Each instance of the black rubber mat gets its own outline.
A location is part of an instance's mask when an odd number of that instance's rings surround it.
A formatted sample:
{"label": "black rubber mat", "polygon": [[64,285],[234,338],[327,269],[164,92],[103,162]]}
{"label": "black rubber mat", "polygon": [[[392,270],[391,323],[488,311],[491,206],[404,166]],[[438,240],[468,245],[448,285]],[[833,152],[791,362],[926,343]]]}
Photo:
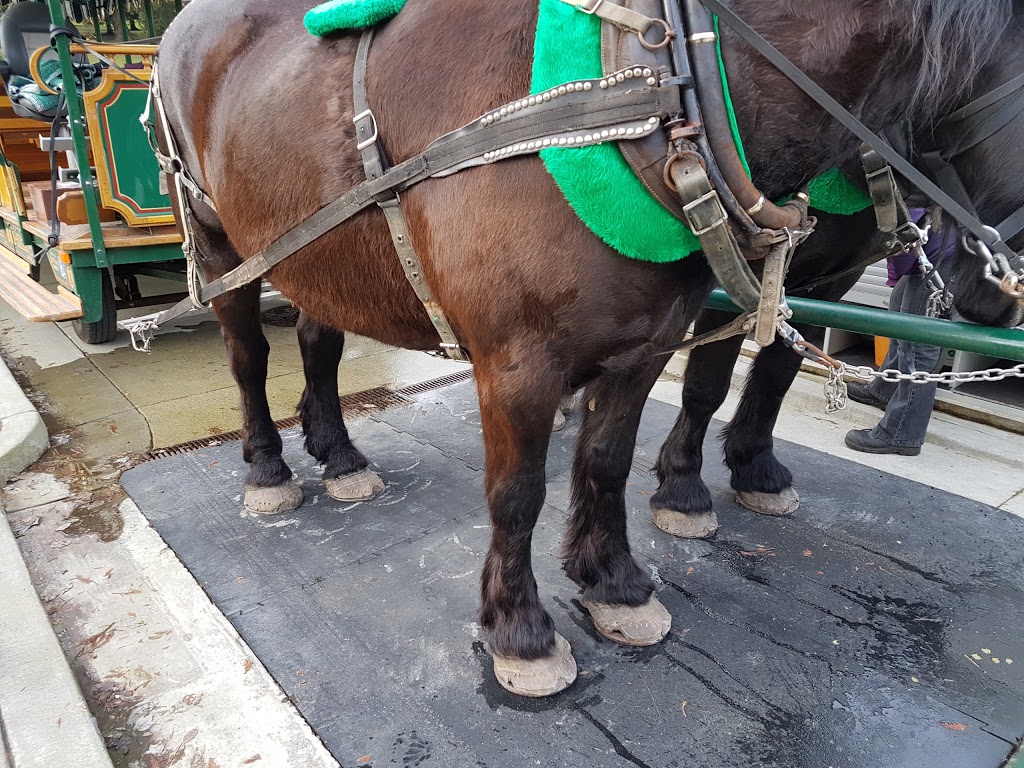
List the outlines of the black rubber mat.
{"label": "black rubber mat", "polygon": [[649,401],[628,492],[632,543],[639,560],[650,568],[675,624],[665,643],[649,649],[622,648],[596,635],[557,559],[568,494],[568,470],[576,423],[552,438],[547,503],[535,537],[535,567],[542,599],[573,648],[582,673],[571,689],[549,700],[518,700],[496,685],[476,617],[479,572],[489,533],[482,489],[482,445],[471,383],[418,395],[413,405],[355,421],[349,430],[389,485],[389,493],[370,504],[340,505],[325,496],[297,430],[284,432],[285,456],[305,486],[306,504],[276,517],[248,517],[239,503],[245,468],[237,442],[140,464],[121,478],[127,491],[282,686],[342,765],[520,768],[524,766],[681,768],[775,766],[782,768],[998,768],[1024,734],[1024,520],[969,500],[797,446],[779,443],[779,454],[796,472],[804,504],[792,519],[760,518],[735,506],[712,439],[705,471],[723,527],[712,542],[678,541],[654,528],[646,501],[656,486],[648,470],[677,410]]}

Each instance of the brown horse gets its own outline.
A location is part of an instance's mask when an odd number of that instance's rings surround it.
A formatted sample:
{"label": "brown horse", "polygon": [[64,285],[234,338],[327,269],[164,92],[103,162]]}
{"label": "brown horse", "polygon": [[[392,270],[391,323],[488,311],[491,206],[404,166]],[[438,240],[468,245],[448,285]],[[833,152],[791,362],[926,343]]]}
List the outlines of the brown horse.
{"label": "brown horse", "polygon": [[[574,459],[571,514],[564,552],[566,573],[581,587],[600,631],[625,642],[656,643],[668,630],[668,616],[653,597],[653,582],[632,557],[626,535],[624,489],[642,406],[665,361],[649,352],[679,337],[697,314],[713,282],[704,261],[694,256],[666,266],[620,258],[585,228],[571,212],[537,157],[508,161],[420,184],[403,195],[403,205],[431,287],[474,361],[486,448],[486,488],[493,534],[482,575],[482,614],[501,684],[527,696],[551,693],[571,683],[575,665],[539,600],[531,566],[531,534],[543,502],[545,457],[553,415],[563,394],[586,385],[584,417]],[[171,26],[160,50],[160,73],[168,120],[190,173],[217,203],[218,211],[193,203],[203,268],[211,280],[248,258],[364,178],[354,139],[351,85],[356,36],[312,39],[300,22],[311,0],[194,0]],[[998,13],[1011,14],[1011,0],[985,2],[996,11],[976,11],[973,0],[811,0],[801,3],[736,0],[733,5],[843,103],[857,106],[875,128],[893,123],[924,98],[953,107],[978,68],[964,52],[996,44]],[[397,263],[383,215],[369,209],[291,257],[271,272],[270,280],[303,311],[298,329],[307,382],[300,406],[308,451],[322,462],[337,496],[365,499],[379,484],[344,429],[337,396],[337,369],[346,330],[412,349],[435,349],[437,336]],[[439,135],[529,91],[537,0],[413,0],[379,32],[370,57],[368,91],[390,161],[406,160]],[[752,52],[726,39],[736,100],[746,114],[747,146],[759,184],[771,197],[781,196],[823,169],[855,157],[856,143]],[[248,498],[254,508],[299,504],[264,394],[268,349],[258,318],[258,286],[252,285],[214,301],[242,398]],[[942,51],[970,70],[955,78],[934,65]],[[885,53],[900,44],[900,58]]]}

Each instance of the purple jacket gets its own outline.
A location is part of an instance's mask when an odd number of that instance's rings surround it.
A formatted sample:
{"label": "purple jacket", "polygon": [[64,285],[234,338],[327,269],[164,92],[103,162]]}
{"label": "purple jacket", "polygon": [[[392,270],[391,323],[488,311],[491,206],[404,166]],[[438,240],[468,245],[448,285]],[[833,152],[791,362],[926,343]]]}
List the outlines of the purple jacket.
{"label": "purple jacket", "polygon": [[[944,230],[934,234],[923,247],[925,254],[936,267],[955,250],[957,232],[954,227],[948,227]],[[891,256],[887,259],[888,275],[887,286],[894,287],[902,276],[917,273],[917,258],[912,251]],[[926,209],[912,209],[910,213],[913,220],[917,223],[926,215]]]}

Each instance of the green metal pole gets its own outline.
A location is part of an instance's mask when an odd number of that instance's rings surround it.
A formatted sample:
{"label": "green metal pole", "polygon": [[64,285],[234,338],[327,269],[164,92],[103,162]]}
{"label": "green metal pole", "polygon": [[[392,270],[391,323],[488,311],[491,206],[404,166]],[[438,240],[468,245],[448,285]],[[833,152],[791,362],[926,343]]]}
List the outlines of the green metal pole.
{"label": "green metal pole", "polygon": [[[788,304],[794,313],[792,322],[853,332],[893,338],[1017,361],[1024,361],[1024,330],[996,328],[912,315],[849,304],[787,297]],[[715,289],[705,306],[738,314],[740,310],[722,289]]]}
{"label": "green metal pole", "polygon": [[[75,154],[77,159],[87,216],[97,265],[101,267],[109,266],[100,220],[96,184],[89,163],[88,147],[85,135],[85,123],[82,103],[75,78],[68,36],[59,34],[56,38],[56,45],[62,81],[66,95],[69,128],[72,136]],[[61,0],[47,0],[52,22],[57,27],[66,26]]]}
{"label": "green metal pole", "polygon": [[146,18],[147,31],[147,35],[150,39],[156,36],[155,25],[152,3],[151,0],[144,0],[144,10]]}

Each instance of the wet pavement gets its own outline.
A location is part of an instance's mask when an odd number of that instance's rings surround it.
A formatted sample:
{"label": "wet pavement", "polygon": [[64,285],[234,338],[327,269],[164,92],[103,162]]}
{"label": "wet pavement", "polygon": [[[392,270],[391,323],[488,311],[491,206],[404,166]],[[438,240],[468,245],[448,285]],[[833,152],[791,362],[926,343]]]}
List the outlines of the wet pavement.
{"label": "wet pavement", "polygon": [[724,469],[714,466],[706,474],[723,527],[712,541],[678,541],[653,527],[646,501],[657,486],[649,470],[677,409],[650,400],[627,493],[631,539],[640,562],[654,574],[661,599],[675,619],[665,643],[645,650],[620,647],[596,634],[575,588],[560,572],[558,554],[568,499],[567,480],[576,422],[551,441],[547,503],[533,541],[541,599],[574,649],[582,673],[573,688],[547,701],[518,700],[496,685],[476,617],[479,572],[490,532],[482,491],[482,444],[471,382],[412,396],[414,403],[354,421],[350,434],[389,485],[389,493],[372,503],[342,505],[325,497],[297,429],[285,432],[285,456],[304,485],[306,505],[273,518],[248,515],[238,505],[244,467],[236,444],[224,444],[139,465],[122,475],[122,485],[283,687],[342,765],[675,767],[992,768],[1003,764],[1024,733],[1024,519],[982,504],[789,443],[777,445],[781,460],[822,481],[804,490],[801,510],[791,519],[757,517],[733,503]]}
{"label": "wet pavement", "polygon": [[[167,765],[311,767],[336,765],[270,674],[122,490],[118,478],[148,451],[239,428],[236,392],[215,322],[206,321],[159,335],[149,357],[130,351],[126,337],[96,348],[83,348],[67,325],[25,323],[0,304],[0,351],[48,423],[52,447],[39,463],[4,489],[4,506],[35,585],[107,741],[115,765],[144,768]],[[820,383],[798,381],[780,418],[777,436],[1024,516],[1024,437],[937,413],[922,460],[866,456],[850,453],[841,443],[846,428],[869,426],[876,413],[854,405],[841,415],[821,416]],[[340,381],[343,393],[410,384],[465,370],[463,366],[356,338],[348,343]],[[273,418],[291,417],[301,390],[301,369],[292,329],[273,316],[264,329],[272,343],[270,395]],[[479,459],[445,427],[446,419],[475,419],[475,404],[461,401],[443,413],[420,414],[449,463],[479,472]],[[443,510],[450,499],[465,497],[467,513],[479,514],[471,499],[479,490],[479,475],[446,485],[447,497],[391,496],[391,510],[414,510],[428,502]],[[573,722],[600,730],[613,728],[615,696],[607,696],[608,707],[587,710],[596,723],[577,713]],[[464,640],[465,627],[438,625],[438,647]],[[423,757],[414,737],[404,735],[397,764]],[[678,401],[678,383],[658,383],[653,396],[667,402]],[[471,616],[474,604],[466,594],[447,616]],[[458,574],[475,569],[459,581],[472,591],[477,565],[470,556]],[[570,447],[562,437],[553,450],[565,461]],[[801,491],[819,478],[797,473]],[[366,533],[368,546],[393,533],[383,526],[375,539]],[[378,420],[388,428],[402,430],[406,426],[388,421],[395,412]],[[732,396],[719,416],[727,419],[736,403]],[[564,593],[566,581],[556,574],[551,584]],[[237,446],[224,446],[232,461],[237,462]],[[181,482],[179,492],[188,500],[193,489]],[[268,529],[287,538],[292,526]],[[471,666],[480,671],[481,659],[474,655]],[[259,578],[246,585],[258,592]],[[464,696],[461,687],[445,694]]]}

